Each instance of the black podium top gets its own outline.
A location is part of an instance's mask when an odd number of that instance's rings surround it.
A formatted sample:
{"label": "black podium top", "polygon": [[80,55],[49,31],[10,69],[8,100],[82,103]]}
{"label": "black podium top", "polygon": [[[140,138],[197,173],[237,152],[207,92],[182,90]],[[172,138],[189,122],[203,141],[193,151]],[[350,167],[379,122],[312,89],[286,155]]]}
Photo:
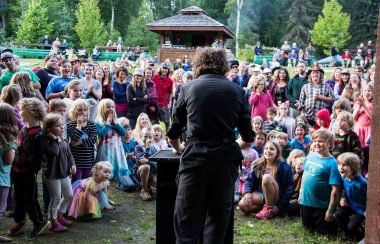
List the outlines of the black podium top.
{"label": "black podium top", "polygon": [[174,162],[178,163],[180,161],[181,155],[179,154],[174,154],[172,150],[162,150],[158,152],[149,157],[149,161],[150,160],[158,162],[164,161],[167,162]]}

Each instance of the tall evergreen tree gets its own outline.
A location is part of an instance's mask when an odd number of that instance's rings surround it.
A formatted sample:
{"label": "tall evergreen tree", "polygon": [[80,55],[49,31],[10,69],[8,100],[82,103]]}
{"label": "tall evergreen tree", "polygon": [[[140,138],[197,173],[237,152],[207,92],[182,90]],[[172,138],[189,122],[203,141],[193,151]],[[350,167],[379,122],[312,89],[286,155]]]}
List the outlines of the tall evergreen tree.
{"label": "tall evergreen tree", "polygon": [[286,40],[291,42],[295,42],[300,47],[306,47],[310,39],[310,34],[309,30],[310,30],[313,23],[306,10],[311,7],[310,3],[306,0],[293,0],[289,9],[289,19],[287,23],[286,33],[282,39],[282,40]]}
{"label": "tall evergreen tree", "polygon": [[53,29],[53,23],[49,22],[47,14],[47,9],[42,5],[40,0],[30,0],[27,11],[22,19],[17,32],[17,41],[31,43],[40,42],[45,35],[49,35]]}
{"label": "tall evergreen tree", "polygon": [[153,14],[149,6],[148,0],[142,0],[141,6],[138,12],[138,17],[132,20],[128,28],[127,33],[126,44],[130,46],[143,46],[148,47],[151,52],[156,51],[159,46],[159,38],[158,34],[152,32],[147,29],[146,25],[153,22]]}
{"label": "tall evergreen tree", "polygon": [[100,17],[100,11],[98,7],[98,0],[80,0],[76,11],[77,23],[75,26],[75,29],[78,35],[80,41],[80,45],[88,51],[92,50],[95,46],[106,42],[107,37],[107,33],[104,27],[104,23],[102,21]]}
{"label": "tall evergreen tree", "polygon": [[315,24],[313,29],[311,33],[313,43],[319,46],[323,47],[325,55],[329,55],[330,51],[329,51],[333,44],[337,43],[338,48],[340,47],[344,47],[346,43],[350,40],[351,36],[348,30],[350,23],[350,16],[342,11],[342,6],[335,0],[326,1],[323,8],[322,13],[318,18],[318,20]]}

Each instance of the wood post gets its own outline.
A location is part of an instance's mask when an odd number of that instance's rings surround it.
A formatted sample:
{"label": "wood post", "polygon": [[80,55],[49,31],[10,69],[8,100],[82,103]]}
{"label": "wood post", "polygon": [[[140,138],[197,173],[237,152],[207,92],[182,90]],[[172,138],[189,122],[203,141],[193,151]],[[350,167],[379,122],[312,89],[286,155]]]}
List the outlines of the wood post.
{"label": "wood post", "polygon": [[380,243],[380,82],[380,11],[379,11],[376,46],[376,66],[375,85],[373,93],[373,103],[372,122],[371,139],[368,175],[367,201],[366,212],[365,237],[365,243],[368,244]]}

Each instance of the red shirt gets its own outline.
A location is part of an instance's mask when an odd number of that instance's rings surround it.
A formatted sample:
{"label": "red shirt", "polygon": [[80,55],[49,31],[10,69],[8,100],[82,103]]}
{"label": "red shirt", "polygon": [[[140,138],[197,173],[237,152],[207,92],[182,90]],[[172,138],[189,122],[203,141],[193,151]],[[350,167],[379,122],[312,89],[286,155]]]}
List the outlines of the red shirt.
{"label": "red shirt", "polygon": [[156,74],[153,79],[154,84],[155,83],[157,91],[158,99],[158,105],[161,107],[167,106],[169,102],[168,99],[168,95],[171,94],[172,94],[173,88],[173,80],[169,77],[164,78]]}

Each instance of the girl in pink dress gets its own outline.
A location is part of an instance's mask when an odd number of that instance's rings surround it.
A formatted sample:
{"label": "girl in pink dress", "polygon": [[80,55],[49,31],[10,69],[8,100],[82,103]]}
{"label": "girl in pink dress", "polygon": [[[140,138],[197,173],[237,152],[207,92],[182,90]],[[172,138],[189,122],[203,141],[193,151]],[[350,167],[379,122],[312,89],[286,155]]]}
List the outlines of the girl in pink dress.
{"label": "girl in pink dress", "polygon": [[373,86],[371,85],[366,85],[362,91],[362,96],[357,98],[353,108],[353,113],[355,121],[354,130],[358,135],[361,142],[361,146],[363,147],[368,143],[366,143],[371,133],[372,112]]}
{"label": "girl in pink dress", "polygon": [[267,120],[267,116],[266,113],[267,109],[274,106],[272,98],[272,96],[266,91],[265,86],[265,76],[263,75],[259,75],[254,79],[253,84],[253,91],[249,99],[249,103],[252,107],[251,114],[251,118],[256,117],[254,116],[259,116],[265,121]]}

